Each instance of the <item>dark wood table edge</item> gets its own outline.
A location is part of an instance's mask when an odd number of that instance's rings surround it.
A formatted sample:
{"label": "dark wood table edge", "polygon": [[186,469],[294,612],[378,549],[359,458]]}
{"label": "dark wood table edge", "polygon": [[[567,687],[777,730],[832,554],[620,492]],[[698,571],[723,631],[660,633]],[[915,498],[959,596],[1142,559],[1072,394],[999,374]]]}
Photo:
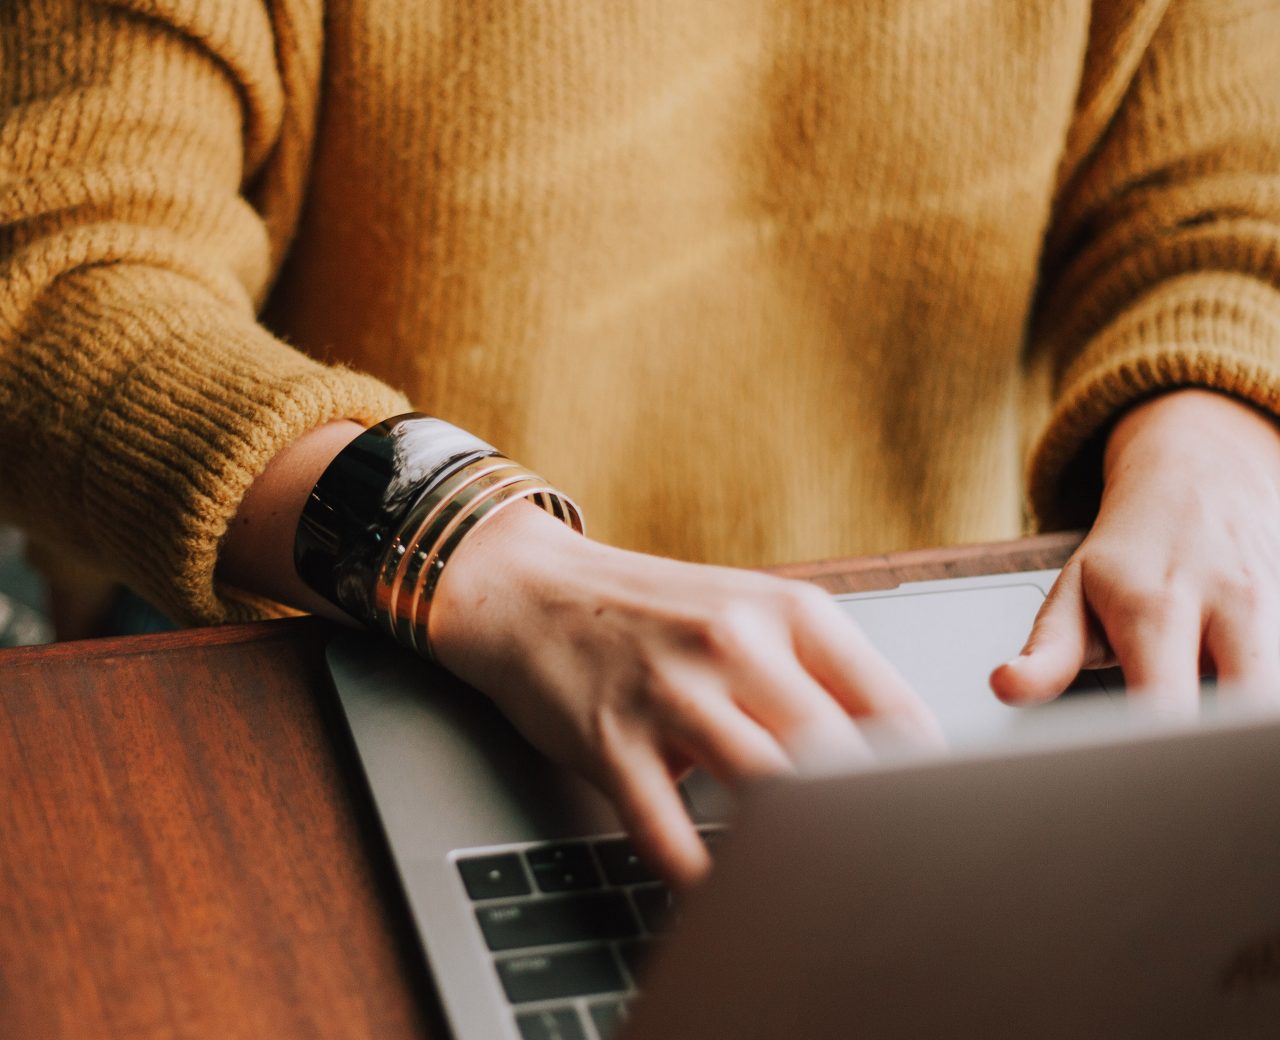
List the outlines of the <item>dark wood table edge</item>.
{"label": "dark wood table edge", "polygon": [[116,636],[0,649],[0,661],[16,664],[27,659],[62,660],[74,658],[86,659],[162,653],[187,649],[249,644],[290,639],[323,638],[341,629],[336,623],[312,616],[297,616],[239,623],[175,629],[170,631]]}
{"label": "dark wood table edge", "polygon": [[832,559],[772,566],[764,569],[774,574],[817,582],[836,591],[844,591],[844,586],[855,586],[858,591],[892,587],[905,582],[1028,570],[1038,570],[1061,566],[1082,540],[1084,532],[1072,530],[1030,536],[1006,541],[963,544],[941,548],[914,549],[843,559]]}

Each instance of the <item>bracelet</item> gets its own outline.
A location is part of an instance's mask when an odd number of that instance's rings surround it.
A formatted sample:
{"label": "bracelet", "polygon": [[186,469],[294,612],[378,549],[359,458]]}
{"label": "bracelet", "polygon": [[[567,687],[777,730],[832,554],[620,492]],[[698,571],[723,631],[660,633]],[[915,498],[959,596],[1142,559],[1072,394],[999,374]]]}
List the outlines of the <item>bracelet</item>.
{"label": "bracelet", "polygon": [[573,501],[481,440],[441,420],[413,413],[387,419],[361,434],[331,462],[309,496],[296,532],[294,554],[296,571],[307,585],[368,627],[378,628],[429,660],[434,657],[429,634],[430,607],[443,569],[465,537],[507,505],[525,498],[582,533],[581,513]]}

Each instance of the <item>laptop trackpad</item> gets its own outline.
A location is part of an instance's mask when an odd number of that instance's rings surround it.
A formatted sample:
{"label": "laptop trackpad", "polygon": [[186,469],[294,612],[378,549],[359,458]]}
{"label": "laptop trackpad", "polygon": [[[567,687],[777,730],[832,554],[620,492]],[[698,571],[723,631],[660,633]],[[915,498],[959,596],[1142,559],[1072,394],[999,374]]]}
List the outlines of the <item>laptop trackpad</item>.
{"label": "laptop trackpad", "polygon": [[[842,608],[857,621],[874,645],[892,662],[935,713],[952,748],[1015,742],[1041,730],[1045,714],[1053,707],[1014,708],[997,701],[987,682],[992,669],[1019,653],[1046,593],[1040,585],[1020,577],[1005,584],[965,587],[919,589],[909,585],[888,591],[837,597]],[[707,774],[696,770],[681,785],[691,813],[697,822],[719,822],[729,818],[733,797]],[[1110,692],[1096,673],[1084,673],[1075,688],[1082,691]]]}
{"label": "laptop trackpad", "polygon": [[[1038,584],[1022,579],[1006,584],[915,592],[910,585],[890,592],[839,598],[841,606],[859,623],[873,644],[890,660],[933,711],[952,747],[1018,742],[1029,728],[1041,731],[1045,713],[1054,707],[1016,708],[1001,703],[990,690],[989,677],[995,667],[1019,654],[1046,593]],[[1107,694],[1111,692],[1096,673],[1083,673],[1074,690]]]}

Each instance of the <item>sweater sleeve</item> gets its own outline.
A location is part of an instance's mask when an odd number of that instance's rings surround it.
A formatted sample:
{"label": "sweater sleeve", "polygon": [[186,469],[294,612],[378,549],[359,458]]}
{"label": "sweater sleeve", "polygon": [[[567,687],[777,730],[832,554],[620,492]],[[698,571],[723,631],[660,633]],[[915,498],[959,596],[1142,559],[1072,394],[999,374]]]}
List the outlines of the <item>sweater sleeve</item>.
{"label": "sweater sleeve", "polygon": [[372,423],[405,408],[403,397],[370,377],[313,361],[272,337],[255,318],[284,252],[298,210],[314,117],[314,83],[320,44],[318,4],[279,4],[275,23],[262,0],[43,0],[0,7],[0,485],[0,512],[37,535],[49,550],[83,560],[132,586],[179,620],[211,622],[257,616],[265,606],[214,582],[218,548],[245,490],[277,451],[309,429],[338,417]]}
{"label": "sweater sleeve", "polygon": [[[1171,0],[1166,4],[1095,5],[1097,13],[1077,114],[1045,253],[1041,292],[1029,347],[1050,372],[1055,393],[1051,417],[1032,454],[1029,479],[1031,506],[1042,527],[1087,525],[1096,511],[1101,488],[1101,452],[1109,428],[1126,408],[1161,391],[1186,386],[1210,387],[1280,414],[1280,74],[1280,5],[1252,0]],[[1118,9],[1142,12],[1133,18],[1117,17]]]}

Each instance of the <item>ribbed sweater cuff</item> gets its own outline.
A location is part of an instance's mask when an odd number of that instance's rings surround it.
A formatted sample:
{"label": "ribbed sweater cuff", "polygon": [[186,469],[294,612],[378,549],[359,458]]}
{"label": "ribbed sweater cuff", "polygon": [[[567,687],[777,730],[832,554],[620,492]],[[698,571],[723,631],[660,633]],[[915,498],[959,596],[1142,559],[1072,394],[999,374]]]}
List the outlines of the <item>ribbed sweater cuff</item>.
{"label": "ribbed sweater cuff", "polygon": [[1126,409],[1158,393],[1184,387],[1210,388],[1232,395],[1280,416],[1280,290],[1254,278],[1226,272],[1203,272],[1169,280],[1141,298],[1098,334],[1065,373],[1054,412],[1032,455],[1028,483],[1032,513],[1042,530],[1088,525],[1095,515],[1101,492],[1102,455],[1107,434]]}
{"label": "ribbed sweater cuff", "polygon": [[82,387],[85,376],[61,384],[73,397],[62,404],[73,409],[80,400],[99,401],[95,412],[84,418],[81,499],[94,556],[178,621],[211,623],[244,620],[282,610],[214,582],[219,545],[247,488],[277,452],[305,432],[330,420],[349,418],[369,424],[406,409],[405,398],[368,376],[319,364],[270,336],[248,314],[237,314],[200,293],[187,280],[160,271],[129,280],[125,299],[117,295],[126,280],[111,278],[101,316],[108,324],[113,313],[127,316],[128,360],[106,385]]}

